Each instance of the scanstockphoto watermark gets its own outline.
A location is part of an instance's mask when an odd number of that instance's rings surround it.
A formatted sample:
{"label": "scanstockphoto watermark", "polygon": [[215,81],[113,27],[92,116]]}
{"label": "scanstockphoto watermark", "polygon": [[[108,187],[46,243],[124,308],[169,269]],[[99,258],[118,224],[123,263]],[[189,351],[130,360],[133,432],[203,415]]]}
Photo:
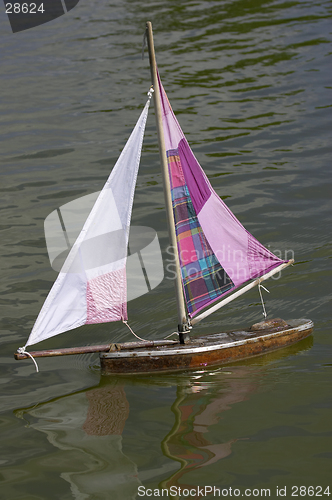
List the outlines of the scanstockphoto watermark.
{"label": "scanstockphoto watermark", "polygon": [[275,488],[241,488],[231,487],[221,488],[214,486],[208,486],[200,487],[198,486],[185,488],[173,485],[169,489],[163,488],[164,489],[157,488],[153,489],[142,486],[138,486],[138,497],[169,497],[186,498],[190,499],[208,497],[223,498],[232,497],[260,498],[279,497],[283,498],[288,497],[320,497],[327,498],[331,495],[330,486],[326,485],[323,486],[319,485],[315,486],[311,485],[276,486]]}
{"label": "scanstockphoto watermark", "polygon": [[[247,281],[251,279],[250,270],[248,263],[247,253],[239,249],[233,249],[228,245],[224,245],[213,254],[211,251],[202,250],[201,255],[197,254],[197,249],[185,249],[180,251],[179,256],[181,267],[185,267],[185,271],[188,276],[197,274],[198,268],[204,270],[204,262],[213,263],[214,254],[216,258],[223,265],[228,275],[233,277],[238,281]],[[173,246],[169,245],[166,251],[167,255],[165,268],[166,270],[166,279],[171,280],[176,279],[176,266],[177,250]],[[279,259],[287,261],[295,258],[295,254],[293,249],[287,249],[283,250],[277,249],[269,250]],[[270,278],[277,280],[281,278],[281,270]],[[219,277],[221,281],[226,279],[224,270],[221,271]],[[200,267],[202,261],[203,267]]]}
{"label": "scanstockphoto watermark", "polygon": [[190,498],[188,499],[207,497],[223,498],[228,497],[256,497],[266,498],[271,497],[271,488],[250,488],[242,489],[230,487],[226,488],[221,488],[214,486],[207,486],[201,487],[197,486],[189,488],[185,488],[178,486],[172,486],[168,489],[164,488],[163,489],[157,488],[153,489],[142,486],[138,486],[138,497],[164,497]]}

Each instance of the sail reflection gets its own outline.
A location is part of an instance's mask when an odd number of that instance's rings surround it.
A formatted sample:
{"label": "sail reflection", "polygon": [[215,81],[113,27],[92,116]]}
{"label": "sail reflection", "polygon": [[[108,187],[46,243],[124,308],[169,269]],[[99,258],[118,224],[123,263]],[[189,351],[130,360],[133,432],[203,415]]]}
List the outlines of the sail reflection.
{"label": "sail reflection", "polygon": [[136,498],[137,489],[140,484],[136,464],[126,456],[122,449],[122,433],[129,414],[129,404],[127,400],[123,384],[116,381],[105,386],[97,387],[87,391],[65,396],[32,408],[17,410],[16,415],[27,420],[26,413],[33,422],[28,424],[37,430],[45,433],[49,442],[55,447],[61,450],[60,477],[69,483],[71,492],[75,500],[95,499],[100,500],[126,498],[130,500]]}
{"label": "sail reflection", "polygon": [[129,413],[129,404],[127,400],[123,385],[118,384],[114,386],[100,387],[86,392],[86,396],[89,402],[89,405],[86,419],[82,427],[87,435],[102,436],[117,435],[121,436]]}

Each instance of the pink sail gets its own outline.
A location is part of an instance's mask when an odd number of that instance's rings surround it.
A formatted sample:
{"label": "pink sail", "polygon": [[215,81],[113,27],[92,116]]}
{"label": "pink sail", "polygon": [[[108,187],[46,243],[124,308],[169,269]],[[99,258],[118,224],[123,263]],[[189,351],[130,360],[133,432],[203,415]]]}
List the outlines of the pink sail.
{"label": "pink sail", "polygon": [[104,187],[100,193],[55,282],[39,314],[25,347],[85,324],[127,320],[127,288],[126,267],[129,232],[134,193],[140,160],[143,139],[150,101],[150,97],[137,123]]}
{"label": "pink sail", "polygon": [[162,85],[159,79],[163,120],[163,126],[168,162],[178,249],[184,293],[190,317],[195,316],[198,312],[251,279],[261,276],[284,262],[278,258],[261,244],[246,230],[213,189],[207,177],[193,154],[174,114]]}

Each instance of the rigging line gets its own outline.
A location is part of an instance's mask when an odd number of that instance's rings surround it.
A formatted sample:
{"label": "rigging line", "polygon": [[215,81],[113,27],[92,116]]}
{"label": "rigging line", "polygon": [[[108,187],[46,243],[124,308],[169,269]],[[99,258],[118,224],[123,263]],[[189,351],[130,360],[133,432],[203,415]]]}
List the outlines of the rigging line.
{"label": "rigging line", "polygon": [[66,228],[64,222],[61,212],[59,208],[56,208],[59,219],[64,235],[68,249],[69,251],[71,248],[71,244],[70,244]]}
{"label": "rigging line", "polygon": [[144,339],[138,336],[131,328],[126,320],[122,319],[123,322],[128,328],[134,336],[140,340],[145,341],[147,341],[147,339]]}
{"label": "rigging line", "polygon": [[142,60],[144,60],[144,50],[146,45],[147,39],[148,30],[146,26],[146,28],[144,32],[142,46]]}
{"label": "rigging line", "polygon": [[149,280],[148,276],[142,256],[140,251],[137,251],[137,253],[141,267],[142,271],[147,287],[147,288],[149,292],[152,290]]}
{"label": "rigging line", "polygon": [[35,364],[36,372],[39,372],[38,364],[37,363],[33,356],[27,351],[26,352],[25,347],[21,347],[17,349],[17,352],[21,354],[24,354],[30,357],[34,363]]}
{"label": "rigging line", "polygon": [[178,335],[178,332],[174,332],[170,334],[163,338],[166,339],[167,339],[173,335]]}
{"label": "rigging line", "polygon": [[[165,337],[164,336],[164,340],[169,338],[170,337],[174,335],[179,335],[179,332],[177,331],[175,332],[173,332]],[[189,330],[192,330],[193,327],[191,323],[190,318],[188,318],[188,326]]]}
{"label": "rigging line", "polygon": [[262,287],[266,292],[270,293],[271,292],[260,283],[258,285],[258,289],[262,305],[263,311],[263,315],[265,319],[267,317],[266,308],[265,310],[265,305],[264,303],[262,294],[261,289]]}

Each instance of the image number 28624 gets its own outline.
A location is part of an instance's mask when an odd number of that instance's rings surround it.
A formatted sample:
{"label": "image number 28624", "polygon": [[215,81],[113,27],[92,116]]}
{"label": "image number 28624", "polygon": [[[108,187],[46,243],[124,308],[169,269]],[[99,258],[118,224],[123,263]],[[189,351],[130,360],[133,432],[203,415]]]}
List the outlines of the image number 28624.
{"label": "image number 28624", "polygon": [[16,3],[6,3],[5,6],[7,15],[8,14],[17,14],[21,13],[25,14],[27,13],[31,14],[38,13],[44,13],[45,10],[42,2],[38,7],[36,3],[22,3],[24,4]]}

